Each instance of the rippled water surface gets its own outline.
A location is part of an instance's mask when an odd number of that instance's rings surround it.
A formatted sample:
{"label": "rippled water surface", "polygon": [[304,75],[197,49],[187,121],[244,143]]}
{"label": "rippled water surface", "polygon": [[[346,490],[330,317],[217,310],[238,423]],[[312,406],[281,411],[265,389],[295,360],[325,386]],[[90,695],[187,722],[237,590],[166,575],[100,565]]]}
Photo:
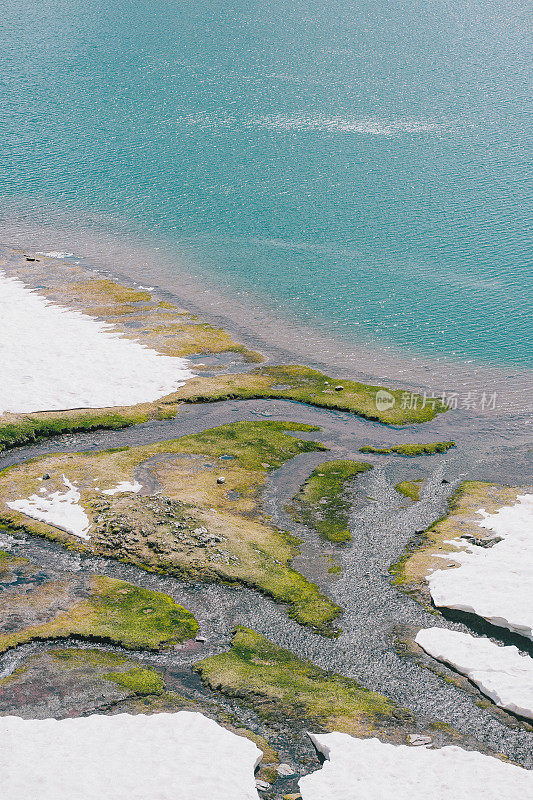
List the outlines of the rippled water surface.
{"label": "rippled water surface", "polygon": [[5,223],[37,221],[73,230],[69,249],[83,256],[85,235],[121,233],[163,250],[175,265],[229,294],[351,340],[405,346],[417,351],[499,363],[532,364],[528,322],[533,273],[527,259],[527,206],[523,182],[527,160],[527,32],[525,3],[394,0],[316,3],[282,0],[252,3],[104,0],[3,0],[0,21],[0,192]]}

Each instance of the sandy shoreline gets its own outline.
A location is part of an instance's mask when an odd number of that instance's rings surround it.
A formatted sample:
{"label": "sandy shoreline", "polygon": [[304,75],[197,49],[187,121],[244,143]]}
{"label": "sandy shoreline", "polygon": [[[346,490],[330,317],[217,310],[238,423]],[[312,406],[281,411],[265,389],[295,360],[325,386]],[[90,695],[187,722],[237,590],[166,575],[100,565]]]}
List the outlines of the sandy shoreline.
{"label": "sandy shoreline", "polygon": [[132,237],[112,237],[99,231],[94,234],[83,233],[83,242],[78,242],[79,236],[67,226],[61,231],[37,225],[27,229],[23,226],[5,231],[0,246],[0,257],[8,262],[2,268],[9,274],[16,275],[16,261],[23,251],[34,255],[40,252],[65,252],[75,254],[67,261],[127,284],[133,283],[153,287],[161,297],[171,299],[231,334],[248,347],[263,352],[271,362],[303,362],[314,368],[333,371],[368,383],[382,383],[438,395],[444,392],[456,392],[466,398],[469,392],[475,394],[478,402],[484,391],[488,397],[497,394],[496,414],[530,413],[533,409],[533,371],[514,365],[491,365],[439,356],[419,355],[391,346],[371,347],[363,342],[350,343],[333,337],[280,314],[241,297],[229,297],[214,287],[202,283],[185,264],[176,264],[175,258],[162,247],[138,245]]}

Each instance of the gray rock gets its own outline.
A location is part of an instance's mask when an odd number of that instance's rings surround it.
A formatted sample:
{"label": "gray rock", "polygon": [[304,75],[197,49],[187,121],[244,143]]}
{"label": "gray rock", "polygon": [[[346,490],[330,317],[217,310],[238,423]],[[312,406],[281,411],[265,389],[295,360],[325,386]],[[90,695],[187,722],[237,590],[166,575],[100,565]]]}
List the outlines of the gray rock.
{"label": "gray rock", "polygon": [[276,768],[279,775],[286,777],[292,776],[296,774],[294,769],[290,765],[285,763],[280,763]]}
{"label": "gray rock", "polygon": [[432,738],[428,736],[425,736],[417,734],[409,734],[407,738],[409,743],[413,746],[424,746],[428,745],[432,743]]}

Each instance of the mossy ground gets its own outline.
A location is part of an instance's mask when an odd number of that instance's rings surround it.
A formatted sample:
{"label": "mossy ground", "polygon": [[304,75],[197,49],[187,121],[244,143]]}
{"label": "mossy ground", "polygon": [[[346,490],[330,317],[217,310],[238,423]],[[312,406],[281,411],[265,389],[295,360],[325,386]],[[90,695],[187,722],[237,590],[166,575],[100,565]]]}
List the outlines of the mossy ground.
{"label": "mossy ground", "polygon": [[160,676],[152,670],[137,667],[125,671],[105,673],[103,678],[129,690],[138,696],[151,695],[162,695],[164,691],[165,686],[164,682]]}
{"label": "mossy ground", "polygon": [[420,501],[420,493],[424,479],[418,479],[411,481],[401,481],[395,485],[395,490],[414,501]]}
{"label": "mossy ground", "polygon": [[462,483],[450,500],[447,515],[436,521],[422,534],[418,534],[409,544],[403,556],[390,568],[395,584],[408,591],[415,592],[426,603],[430,602],[427,590],[426,578],[431,570],[454,564],[453,557],[449,561],[441,557],[447,553],[457,553],[457,546],[448,544],[450,540],[463,541],[465,547],[469,545],[465,535],[477,538],[491,537],[491,532],[478,526],[483,519],[477,512],[482,508],[492,514],[502,506],[516,502],[517,495],[532,490],[525,488],[505,486],[483,482],[467,481]]}
{"label": "mossy ground", "polygon": [[373,468],[370,463],[345,460],[337,460],[325,462],[315,469],[304,483],[287,508],[295,519],[316,530],[323,537],[337,544],[348,542],[352,538],[348,528],[348,523],[351,504],[346,492],[347,486],[360,474]]}
{"label": "mossy ground", "polygon": [[102,576],[94,576],[84,581],[79,579],[48,581],[23,591],[16,588],[3,590],[4,619],[0,627],[0,652],[34,640],[76,637],[110,642],[128,648],[159,649],[193,637],[199,628],[192,614],[167,595],[147,590],[126,582]]}
{"label": "mossy ground", "polygon": [[[118,558],[143,567],[198,580],[237,582],[255,588],[288,605],[290,614],[301,623],[313,626],[325,633],[333,633],[332,622],[341,610],[288,564],[295,553],[295,544],[288,535],[272,527],[261,512],[259,494],[268,472],[296,454],[326,449],[323,445],[288,435],[295,430],[315,431],[315,427],[297,423],[270,422],[233,423],[190,436],[145,446],[82,454],[64,454],[31,461],[0,472],[0,503],[32,494],[42,485],[41,476],[47,472],[51,477],[47,484],[49,490],[63,489],[63,474],[80,488],[81,502],[94,525],[91,540],[85,542],[67,533],[3,507],[1,520],[7,525],[23,527],[30,532],[58,540],[72,548]],[[162,501],[130,495],[119,495],[105,500],[97,490],[111,488],[122,480],[131,481],[139,467],[149,459],[150,475],[161,485],[162,495],[169,498],[170,506],[166,511],[160,507]],[[214,547],[195,531],[200,530],[219,541]],[[153,526],[154,511],[158,513],[158,526]],[[216,480],[223,473],[226,483],[218,484]]]}
{"label": "mossy ground", "polygon": [[359,452],[367,454],[392,454],[409,457],[425,455],[429,455],[447,452],[451,448],[456,446],[454,441],[449,441],[445,442],[440,442],[424,444],[409,444],[393,446],[386,448],[382,448],[370,446],[365,446],[361,447]]}
{"label": "mossy ground", "polygon": [[[429,406],[403,409],[401,401],[403,391],[393,389],[385,389],[395,400],[394,405],[385,410],[379,410],[376,403],[376,396],[384,387],[365,384],[344,378],[339,380],[328,376],[321,372],[301,365],[262,366],[244,374],[218,376],[213,378],[195,378],[189,381],[170,398],[169,403],[178,400],[189,403],[208,402],[227,399],[284,398],[319,407],[350,412],[368,419],[389,424],[403,424],[420,423],[430,420],[448,408],[438,405],[434,409]],[[342,385],[342,390],[334,389]]]}
{"label": "mossy ground", "polygon": [[[248,372],[210,377],[195,377],[189,380],[177,391],[152,403],[145,403],[130,407],[79,411],[43,412],[22,415],[4,414],[0,428],[0,451],[13,447],[32,443],[57,434],[104,429],[116,429],[145,422],[149,419],[169,419],[174,417],[183,403],[203,403],[235,399],[254,399],[271,398],[288,399],[319,407],[346,411],[368,419],[390,424],[405,424],[426,422],[445,409],[424,409],[409,411],[393,408],[386,411],[378,411],[375,405],[375,396],[380,387],[343,380],[344,391],[337,392],[331,388],[337,381],[320,372],[298,365],[291,366],[261,367]],[[455,443],[445,442],[423,445],[405,445],[389,448],[363,447],[360,452],[412,456],[445,452]]]}
{"label": "mossy ground", "polygon": [[381,694],[369,691],[343,676],[326,672],[310,662],[302,660],[289,651],[278,647],[264,637],[249,629],[240,627],[236,630],[230,651],[200,661],[194,667],[211,688],[248,702],[265,718],[281,716],[300,720],[304,723],[317,724],[328,730],[337,730],[364,736],[372,735],[399,736],[400,720],[410,720],[412,716]]}
{"label": "mossy ground", "polygon": [[148,414],[137,411],[119,413],[112,410],[103,410],[98,412],[86,411],[74,411],[52,412],[29,415],[14,415],[10,414],[2,415],[2,424],[0,424],[0,454],[5,450],[16,446],[32,444],[48,437],[60,434],[103,429],[118,429],[143,422],[148,419]]}

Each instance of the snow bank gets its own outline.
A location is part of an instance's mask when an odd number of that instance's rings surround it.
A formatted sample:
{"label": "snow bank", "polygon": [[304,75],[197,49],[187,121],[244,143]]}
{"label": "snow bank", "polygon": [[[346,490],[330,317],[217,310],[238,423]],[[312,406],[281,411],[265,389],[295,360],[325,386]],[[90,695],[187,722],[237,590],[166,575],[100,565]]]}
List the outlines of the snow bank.
{"label": "snow bank", "polygon": [[234,735],[200,713],[182,711],[174,714],[94,716],[60,720],[23,720],[17,717],[0,718],[0,781],[2,800],[121,800],[258,800],[253,771],[262,756],[261,751],[248,739]]}
{"label": "snow bank", "polygon": [[501,800],[505,798],[530,796],[533,791],[533,773],[519,767],[479,753],[464,750],[456,746],[450,746],[435,750],[420,747],[398,746],[383,743],[376,739],[358,739],[343,733],[334,732],[327,734],[309,734],[316,747],[328,759],[321,769],[300,779],[299,785],[303,800],[413,800],[471,800],[482,797],[486,800]]}
{"label": "snow bank", "polygon": [[80,494],[77,488],[63,475],[63,481],[68,490],[63,492],[48,493],[44,486],[40,488],[41,495],[33,494],[27,499],[22,499],[5,503],[7,506],[32,518],[45,522],[75,535],[80,538],[88,540],[90,537],[88,533],[90,521],[82,506],[79,504]]}
{"label": "snow bank", "polygon": [[499,706],[522,716],[533,719],[533,659],[527,655],[523,655],[515,646],[500,646],[485,638],[477,638],[465,633],[436,627],[419,631],[415,640],[429,655],[452,666],[467,677],[480,688],[482,692]]}
{"label": "snow bank", "polygon": [[[503,539],[490,547],[471,545],[457,553],[448,553],[439,557],[451,558],[457,562],[459,567],[433,571],[427,578],[432,599],[436,606],[441,606],[473,613],[496,625],[506,628],[533,640],[533,520],[533,494],[519,495],[515,505],[502,507],[495,514],[488,514],[483,508],[477,512],[485,518],[478,524]],[[456,538],[451,543],[464,546],[465,540]]]}
{"label": "snow bank", "polygon": [[81,313],[51,303],[16,279],[9,278],[0,270],[0,361],[2,368],[0,387],[0,414],[76,408],[100,408],[150,402],[175,390],[193,375],[185,359],[164,356],[114,332],[112,326]]}
{"label": "snow bank", "polygon": [[111,489],[103,490],[102,489],[102,493],[108,495],[113,495],[119,493],[131,492],[135,493],[139,492],[143,485],[137,481],[132,482],[122,481],[115,487]]}

